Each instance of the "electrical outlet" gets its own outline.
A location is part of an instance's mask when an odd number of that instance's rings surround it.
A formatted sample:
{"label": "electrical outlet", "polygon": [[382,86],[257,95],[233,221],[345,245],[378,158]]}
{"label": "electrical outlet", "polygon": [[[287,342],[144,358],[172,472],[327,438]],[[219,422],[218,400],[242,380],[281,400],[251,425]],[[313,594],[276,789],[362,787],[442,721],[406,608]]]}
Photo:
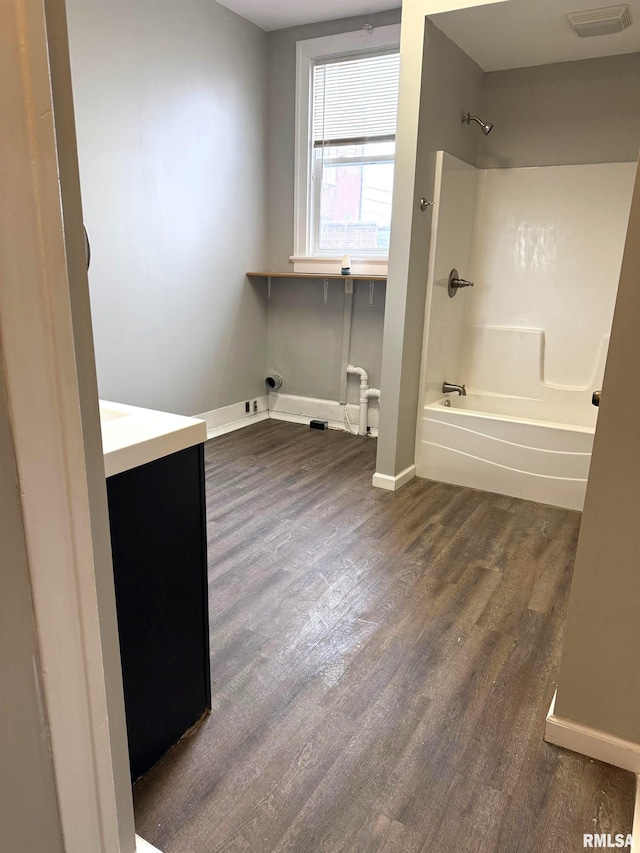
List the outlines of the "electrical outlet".
{"label": "electrical outlet", "polygon": [[253,402],[253,411],[254,413],[258,413],[258,402],[259,401],[255,400]]}
{"label": "electrical outlet", "polygon": [[245,413],[250,413],[250,403],[251,402],[247,401],[245,403]]}

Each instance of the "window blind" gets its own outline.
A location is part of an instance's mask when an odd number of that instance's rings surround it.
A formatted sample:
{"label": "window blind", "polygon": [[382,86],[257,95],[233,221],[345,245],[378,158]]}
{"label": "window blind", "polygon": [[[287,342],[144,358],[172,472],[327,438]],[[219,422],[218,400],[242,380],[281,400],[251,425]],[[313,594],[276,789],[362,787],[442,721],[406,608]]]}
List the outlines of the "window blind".
{"label": "window blind", "polygon": [[374,140],[379,141],[395,139],[396,130],[399,77],[399,55],[397,51],[392,53],[376,54],[315,63],[313,75],[313,147],[341,144],[356,144]]}

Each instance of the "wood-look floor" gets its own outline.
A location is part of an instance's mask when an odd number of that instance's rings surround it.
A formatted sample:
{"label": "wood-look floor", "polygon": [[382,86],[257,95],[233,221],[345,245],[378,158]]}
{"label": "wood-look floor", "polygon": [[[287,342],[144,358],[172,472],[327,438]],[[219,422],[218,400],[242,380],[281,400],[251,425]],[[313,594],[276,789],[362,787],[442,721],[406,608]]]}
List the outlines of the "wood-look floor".
{"label": "wood-look floor", "polygon": [[271,420],[209,442],[206,449],[210,559],[211,658],[214,708],[209,719],[168,754],[135,788],[137,832],[165,853],[321,853],[461,853],[571,853],[583,850],[583,832],[631,832],[634,785],[633,775],[543,743],[543,723],[554,689],[569,585],[580,519],[578,513],[417,479],[395,494],[370,487],[375,461],[375,441]]}

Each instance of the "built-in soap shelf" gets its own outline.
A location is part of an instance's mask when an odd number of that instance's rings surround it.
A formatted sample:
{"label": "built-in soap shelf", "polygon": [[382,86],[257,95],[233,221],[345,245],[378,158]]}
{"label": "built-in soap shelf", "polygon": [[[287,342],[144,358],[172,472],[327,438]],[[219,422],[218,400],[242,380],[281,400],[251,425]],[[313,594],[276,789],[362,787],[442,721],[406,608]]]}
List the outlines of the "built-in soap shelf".
{"label": "built-in soap shelf", "polygon": [[584,380],[581,384],[553,382],[547,375],[545,368],[545,331],[541,329],[486,325],[474,325],[465,328],[461,357],[460,372],[466,384],[473,389],[511,396],[527,397],[537,399],[553,393],[574,393],[583,395],[601,387],[609,342],[609,334],[602,337],[594,354],[592,363],[586,367]]}

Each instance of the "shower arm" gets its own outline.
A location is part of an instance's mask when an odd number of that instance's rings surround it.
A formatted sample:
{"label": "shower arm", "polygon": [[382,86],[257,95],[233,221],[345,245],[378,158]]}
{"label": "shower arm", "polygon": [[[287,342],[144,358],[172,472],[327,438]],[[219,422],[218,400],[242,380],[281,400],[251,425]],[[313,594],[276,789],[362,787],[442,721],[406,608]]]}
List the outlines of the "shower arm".
{"label": "shower arm", "polygon": [[468,113],[462,117],[462,123],[470,125],[472,121],[477,123],[481,127],[482,131],[485,136],[489,135],[493,128],[493,124],[484,122],[483,120],[476,116]]}

